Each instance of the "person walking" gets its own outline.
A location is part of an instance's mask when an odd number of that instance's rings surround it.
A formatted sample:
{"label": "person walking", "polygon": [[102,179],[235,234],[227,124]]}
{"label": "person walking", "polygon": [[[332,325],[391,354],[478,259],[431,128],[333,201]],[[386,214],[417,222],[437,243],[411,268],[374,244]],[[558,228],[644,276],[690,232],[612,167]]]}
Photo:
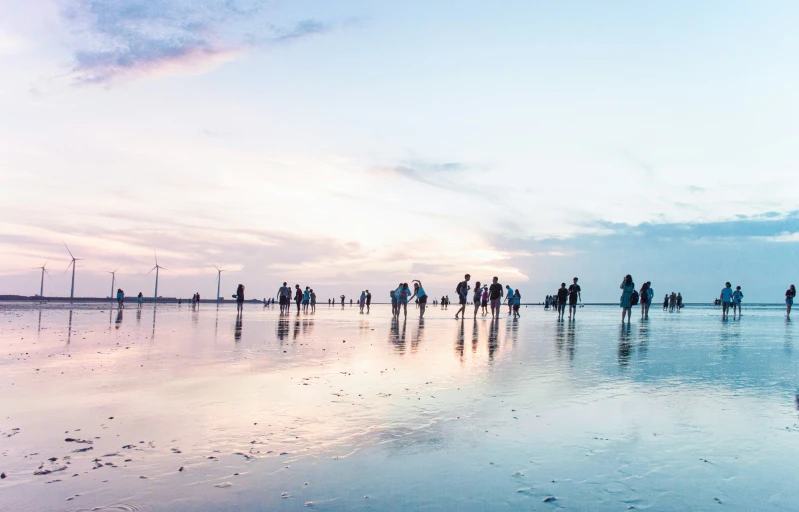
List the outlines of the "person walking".
{"label": "person walking", "polygon": [[741,306],[742,300],[744,296],[741,290],[741,286],[736,286],[736,288],[732,295],[733,319],[735,319],[737,311],[739,320],[741,316]]}
{"label": "person walking", "polygon": [[[558,320],[562,320],[565,310],[567,302],[569,295],[569,291],[566,287],[566,283],[564,281],[558,290],[556,298],[557,304]],[[571,320],[571,307],[569,313],[569,317]]]}
{"label": "person walking", "polygon": [[514,293],[513,302],[513,308],[514,318],[518,318],[520,317],[519,308],[520,310],[521,301],[521,297],[520,292],[517,287]]}
{"label": "person walking", "polygon": [[116,294],[116,298],[118,303],[118,309],[124,309],[124,292],[119,288]]}
{"label": "person walking", "polygon": [[505,286],[506,292],[506,300],[508,307],[509,316],[513,313],[514,295],[514,290],[508,285]]}
{"label": "person walking", "polygon": [[[578,284],[578,278],[574,276],[573,282],[568,289],[569,311],[569,319],[571,320],[576,319],[576,313],[578,302],[581,303],[581,288]],[[562,319],[562,313],[561,316]]]}
{"label": "person walking", "polygon": [[315,314],[316,302],[317,298],[315,293],[313,289],[311,289],[310,292],[310,302],[311,312]]}
{"label": "person walking", "polygon": [[622,293],[620,300],[620,306],[622,309],[622,324],[625,324],[625,314],[629,325],[630,321],[632,304],[632,297],[635,290],[635,286],[632,277],[628,273],[624,278],[620,286]]}
{"label": "person walking", "polygon": [[481,284],[478,280],[475,284],[475,289],[473,298],[474,308],[474,318],[476,321],[477,314],[481,307],[482,302],[482,298],[484,291],[481,287]]}
{"label": "person walking", "polygon": [[792,310],[793,301],[796,296],[796,288],[792,283],[789,288],[785,293],[786,313],[786,317],[790,319],[791,308]]}
{"label": "person walking", "polygon": [[279,302],[280,310],[280,314],[288,313],[289,307],[289,299],[291,295],[291,289],[287,286],[287,282],[283,282],[283,285],[278,289],[277,297]]}
{"label": "person walking", "polygon": [[492,319],[498,319],[500,313],[501,303],[504,292],[502,285],[498,281],[498,277],[493,277],[491,286],[489,288],[489,298],[491,309]]}
{"label": "person walking", "polygon": [[663,302],[663,309],[664,311],[668,310],[669,300],[669,295],[667,294],[665,294]]}
{"label": "person walking", "polygon": [[728,317],[728,313],[732,302],[732,295],[733,291],[730,282],[726,282],[725,287],[721,290],[720,297],[721,302],[722,306],[722,318],[725,319]]}
{"label": "person walking", "polygon": [[237,308],[237,313],[240,314],[243,312],[244,294],[244,290],[245,288],[243,284],[239,284],[237,288],[235,296]]}
{"label": "person walking", "polygon": [[456,292],[459,298],[459,310],[456,312],[455,319],[458,319],[459,315],[463,314],[462,319],[465,317],[465,310],[467,302],[467,298],[470,287],[468,283],[470,279],[470,275],[465,273],[464,281],[459,282],[456,288]]}

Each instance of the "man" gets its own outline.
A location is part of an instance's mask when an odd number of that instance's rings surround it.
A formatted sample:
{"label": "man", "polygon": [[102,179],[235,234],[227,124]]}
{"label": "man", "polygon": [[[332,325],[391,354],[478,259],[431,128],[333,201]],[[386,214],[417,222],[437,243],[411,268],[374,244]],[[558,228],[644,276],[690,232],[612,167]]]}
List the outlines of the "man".
{"label": "man", "polygon": [[302,309],[304,313],[307,313],[309,308],[310,302],[310,287],[306,286],[302,296]]}
{"label": "man", "polygon": [[509,309],[509,315],[511,315],[513,311],[514,299],[514,290],[508,285],[505,286],[505,287],[507,291],[506,298]]}
{"label": "man", "polygon": [[[566,286],[565,281],[558,290],[557,295],[557,302],[558,320],[562,320],[564,314],[567,301],[569,297],[570,293]],[[571,307],[570,309],[570,320],[571,318]]]}
{"label": "man", "polygon": [[367,313],[368,315],[370,311],[370,307],[372,296],[368,289],[367,291],[366,289],[366,301]]}
{"label": "man", "polygon": [[568,292],[569,312],[569,320],[576,319],[576,311],[578,302],[582,303],[581,302],[581,289],[578,284],[578,279],[576,276],[573,280],[573,284],[569,286]]}
{"label": "man", "polygon": [[290,288],[287,287],[287,283],[285,281],[281,287],[280,287],[277,295],[279,300],[280,312],[282,314],[288,310],[288,299],[291,294]]}
{"label": "man", "polygon": [[301,312],[301,308],[303,296],[303,292],[299,284],[295,284],[295,294],[294,298],[296,303],[297,311],[298,316]]}
{"label": "man", "polygon": [[499,318],[501,304],[501,300],[504,294],[504,291],[502,285],[498,283],[498,277],[494,276],[492,282],[492,284],[489,288],[489,300],[491,308],[492,318]]}
{"label": "man", "polygon": [[722,318],[725,319],[728,317],[728,313],[732,302],[732,298],[733,292],[730,282],[726,282],[725,287],[721,291],[720,298],[722,306]]}
{"label": "man", "polygon": [[461,319],[465,318],[465,310],[467,302],[467,298],[470,287],[468,283],[470,279],[470,274],[465,274],[464,279],[465,280],[457,284],[456,291],[458,294],[460,307],[458,311],[455,316],[456,320],[461,313],[463,315]]}

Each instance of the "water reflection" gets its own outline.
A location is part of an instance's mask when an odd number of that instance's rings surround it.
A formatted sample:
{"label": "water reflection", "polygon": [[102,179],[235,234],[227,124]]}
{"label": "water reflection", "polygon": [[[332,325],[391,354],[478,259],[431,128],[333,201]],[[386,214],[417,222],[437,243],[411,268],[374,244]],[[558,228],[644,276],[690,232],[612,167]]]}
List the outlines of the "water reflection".
{"label": "water reflection", "polygon": [[392,318],[389,336],[389,341],[395,348],[395,352],[400,355],[405,354],[406,342],[407,320],[403,320],[401,327],[399,319]]}
{"label": "water reflection", "polygon": [[626,368],[629,364],[631,349],[632,347],[630,341],[631,328],[630,323],[622,324],[620,329],[618,345],[618,363],[622,368]]}
{"label": "water reflection", "polygon": [[115,321],[115,328],[118,329],[120,328],[123,318],[123,309],[119,308],[121,309],[117,309],[117,315]]}
{"label": "water reflection", "polygon": [[648,349],[650,336],[650,332],[649,323],[648,319],[643,319],[639,325],[639,329],[638,336],[639,340],[638,345],[638,355],[639,359],[646,359],[648,353]]}
{"label": "water reflection", "polygon": [[234,332],[234,341],[238,342],[241,340],[243,323],[243,316],[240,312],[236,317],[235,327]]}
{"label": "water reflection", "polygon": [[498,348],[499,319],[497,315],[496,319],[492,319],[490,323],[489,329],[488,342],[488,354],[489,362],[493,362],[495,353]]}
{"label": "water reflection", "polygon": [[73,316],[73,310],[71,309],[70,308],[69,313],[68,330],[67,343],[68,345],[71,341],[72,324]]}
{"label": "water reflection", "polygon": [[[455,351],[456,355],[458,356],[461,363],[463,363],[464,359],[465,334],[465,330],[464,323],[460,322],[458,329],[456,338]],[[477,324],[475,321],[473,329],[473,336],[476,336],[477,328]]]}
{"label": "water reflection", "polygon": [[416,334],[412,339],[411,346],[411,352],[415,354],[418,350],[420,344],[423,340],[424,332],[424,318],[420,318]]}
{"label": "water reflection", "polygon": [[568,327],[566,337],[566,348],[570,361],[574,361],[575,354],[576,338],[576,321],[570,318],[568,322]]}

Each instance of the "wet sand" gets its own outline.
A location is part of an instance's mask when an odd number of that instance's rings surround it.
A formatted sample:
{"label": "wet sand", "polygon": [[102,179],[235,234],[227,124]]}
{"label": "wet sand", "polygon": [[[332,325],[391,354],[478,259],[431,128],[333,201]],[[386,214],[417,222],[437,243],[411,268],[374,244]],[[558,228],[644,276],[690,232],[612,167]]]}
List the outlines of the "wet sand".
{"label": "wet sand", "polygon": [[585,307],[575,323],[561,322],[540,307],[522,308],[523,318],[455,322],[454,311],[432,307],[421,324],[412,307],[407,322],[392,323],[389,306],[375,306],[370,315],[359,315],[357,307],[320,305],[315,315],[279,317],[276,310],[248,304],[239,322],[233,305],[192,307],[175,305],[117,310],[5,304],[0,309],[0,404],[0,510],[129,510],[178,511],[211,510],[547,510],[554,507],[572,510],[794,510],[799,500],[797,459],[799,452],[795,327],[778,308],[747,308],[741,321],[721,321],[718,309],[696,308],[672,315],[653,309],[650,321],[620,328],[618,307]]}

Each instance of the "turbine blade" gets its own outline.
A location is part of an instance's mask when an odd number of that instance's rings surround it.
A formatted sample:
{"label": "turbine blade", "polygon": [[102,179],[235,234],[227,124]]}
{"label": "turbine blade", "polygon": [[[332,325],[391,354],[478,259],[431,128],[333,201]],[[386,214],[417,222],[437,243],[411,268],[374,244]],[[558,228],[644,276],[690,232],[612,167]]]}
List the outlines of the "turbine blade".
{"label": "turbine blade", "polygon": [[74,258],[73,261],[71,261],[66,269],[65,268],[64,275],[68,270],[69,272],[70,266],[71,268],[74,264]]}
{"label": "turbine blade", "polygon": [[221,270],[214,264],[212,264],[212,266],[219,271]]}
{"label": "turbine blade", "polygon": [[114,273],[119,270],[120,267],[121,269],[121,265],[119,266],[115,269]]}
{"label": "turbine blade", "polygon": [[74,261],[74,255],[73,255],[68,247],[64,241],[64,243],[65,247],[70,255],[73,259]]}
{"label": "turbine blade", "polygon": [[151,272],[157,268],[158,267],[154,267],[145,275],[150,275],[148,274],[153,273]]}
{"label": "turbine blade", "polygon": [[154,249],[154,254],[156,266],[158,265],[157,254],[157,253]]}

